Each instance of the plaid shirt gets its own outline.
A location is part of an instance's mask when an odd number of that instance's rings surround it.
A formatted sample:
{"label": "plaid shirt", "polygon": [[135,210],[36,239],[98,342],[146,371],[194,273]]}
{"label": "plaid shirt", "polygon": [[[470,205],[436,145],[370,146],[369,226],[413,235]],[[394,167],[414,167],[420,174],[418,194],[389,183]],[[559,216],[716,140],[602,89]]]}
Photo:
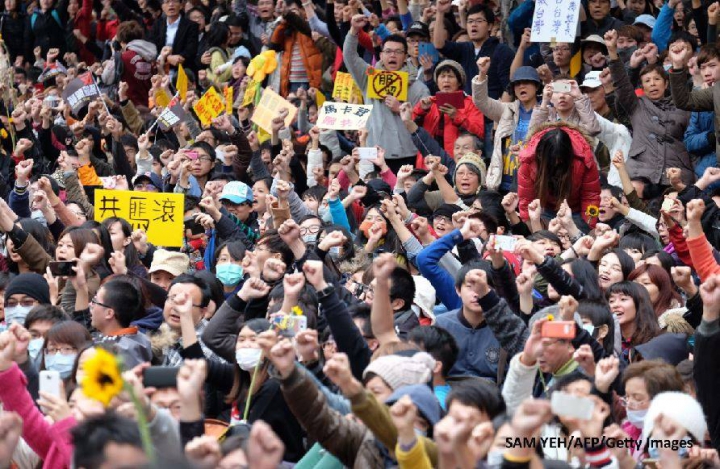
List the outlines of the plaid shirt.
{"label": "plaid shirt", "polygon": [[[176,367],[182,365],[184,359],[182,355],[182,351],[184,348],[182,344],[182,336],[175,345],[163,349],[164,355],[163,366],[171,366]],[[206,360],[222,363],[227,363],[225,360],[217,355],[205,345],[201,339],[202,334],[208,323],[207,319],[202,319],[195,328],[198,342],[202,350]]]}

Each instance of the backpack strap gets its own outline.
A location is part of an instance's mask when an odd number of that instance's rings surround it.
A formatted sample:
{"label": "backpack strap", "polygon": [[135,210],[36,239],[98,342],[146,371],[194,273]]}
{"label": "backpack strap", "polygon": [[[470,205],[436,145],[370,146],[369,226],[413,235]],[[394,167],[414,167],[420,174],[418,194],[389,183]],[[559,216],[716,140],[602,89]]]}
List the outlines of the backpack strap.
{"label": "backpack strap", "polygon": [[[54,8],[51,12],[51,15],[55,20],[60,27],[62,29],[63,29],[63,25],[58,12]],[[30,20],[31,24],[31,29],[34,29],[35,24],[38,16],[38,12],[36,10],[31,16]]]}

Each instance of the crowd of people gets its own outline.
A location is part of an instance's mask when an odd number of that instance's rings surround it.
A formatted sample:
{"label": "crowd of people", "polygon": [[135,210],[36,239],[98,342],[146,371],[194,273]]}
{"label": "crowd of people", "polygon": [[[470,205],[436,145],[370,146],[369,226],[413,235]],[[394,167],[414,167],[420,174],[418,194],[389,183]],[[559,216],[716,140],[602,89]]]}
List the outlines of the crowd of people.
{"label": "crowd of people", "polygon": [[[4,0],[0,26],[0,467],[23,468],[438,468],[641,467],[672,469],[720,466],[720,403],[713,391],[720,383],[720,112],[720,3],[704,0],[105,0]],[[579,15],[575,42],[532,43],[535,8],[551,2]],[[182,233],[165,233],[137,207],[109,209],[98,199],[126,191],[139,201],[155,195],[180,197],[183,215],[162,212]],[[373,106],[361,129],[322,129],[323,102]],[[378,71],[395,73],[405,92],[377,92],[370,83]],[[227,101],[209,120],[197,104],[209,90]],[[269,119],[259,119],[265,89],[285,99]],[[342,99],[335,87],[349,73],[355,88]],[[160,118],[171,110],[179,122]]]}

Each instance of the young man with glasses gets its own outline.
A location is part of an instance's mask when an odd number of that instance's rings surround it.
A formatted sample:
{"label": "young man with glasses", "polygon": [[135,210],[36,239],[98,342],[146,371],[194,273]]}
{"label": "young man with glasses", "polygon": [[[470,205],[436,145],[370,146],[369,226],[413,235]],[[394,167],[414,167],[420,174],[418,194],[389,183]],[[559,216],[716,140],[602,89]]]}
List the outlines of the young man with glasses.
{"label": "young man with glasses", "polygon": [[[346,37],[343,49],[344,61],[354,80],[364,94],[365,103],[375,105],[367,123],[368,133],[367,146],[381,146],[385,151],[385,158],[389,167],[396,173],[403,164],[414,164],[417,151],[409,131],[406,128],[400,116],[401,102],[393,96],[386,96],[384,100],[369,99],[366,92],[369,80],[367,72],[372,67],[358,55],[358,33],[367,25],[367,18],[363,15],[354,15],[350,32]],[[406,62],[408,54],[408,44],[404,37],[397,35],[391,35],[384,40],[381,52],[381,62],[374,68],[393,72],[408,71]],[[408,85],[408,101],[413,107],[422,99],[430,95],[427,86],[410,73]]]}

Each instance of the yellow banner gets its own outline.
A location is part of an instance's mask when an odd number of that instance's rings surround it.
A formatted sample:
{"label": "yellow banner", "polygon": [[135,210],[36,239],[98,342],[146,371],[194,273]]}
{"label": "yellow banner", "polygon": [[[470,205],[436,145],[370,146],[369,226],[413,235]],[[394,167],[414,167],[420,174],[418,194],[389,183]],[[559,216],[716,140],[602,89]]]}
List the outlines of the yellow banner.
{"label": "yellow banner", "polygon": [[155,100],[155,105],[161,108],[167,107],[171,99],[168,93],[163,89],[159,89],[154,92]]}
{"label": "yellow banner", "polygon": [[232,86],[227,86],[224,92],[226,111],[227,114],[232,115],[233,110],[234,96],[234,90]]}
{"label": "yellow banner", "polygon": [[188,78],[181,63],[179,64],[176,84],[176,88],[180,96],[182,102],[185,102],[187,94],[188,86]]}
{"label": "yellow banner", "polygon": [[[355,97],[354,103],[362,103],[362,93],[350,74],[342,72],[337,72],[332,97],[337,101],[341,101],[349,103]],[[317,106],[323,106],[319,102]]]}
{"label": "yellow banner", "polygon": [[408,73],[403,71],[393,72],[378,70],[369,73],[367,91],[367,99],[383,99],[388,96],[394,96],[400,101],[407,101],[409,81]]}
{"label": "yellow banner", "polygon": [[149,241],[157,246],[174,247],[182,247],[184,234],[184,194],[142,192],[111,190],[95,190],[95,221],[100,222],[108,218],[115,217],[123,218],[131,224],[134,229],[143,229],[147,234]]}
{"label": "yellow banner", "polygon": [[255,80],[251,80],[248,84],[244,94],[242,106],[245,107],[254,104],[255,97],[259,88],[260,84],[254,81]]}
{"label": "yellow banner", "polygon": [[297,113],[298,109],[267,86],[263,92],[262,96],[253,113],[251,121],[270,134],[272,128],[271,123],[274,118],[278,116],[279,112],[283,109],[288,109],[288,114],[285,120],[285,125],[289,127]]}
{"label": "yellow banner", "polygon": [[221,97],[214,87],[210,87],[201,98],[193,107],[202,125],[208,125],[225,110],[225,105]]}

